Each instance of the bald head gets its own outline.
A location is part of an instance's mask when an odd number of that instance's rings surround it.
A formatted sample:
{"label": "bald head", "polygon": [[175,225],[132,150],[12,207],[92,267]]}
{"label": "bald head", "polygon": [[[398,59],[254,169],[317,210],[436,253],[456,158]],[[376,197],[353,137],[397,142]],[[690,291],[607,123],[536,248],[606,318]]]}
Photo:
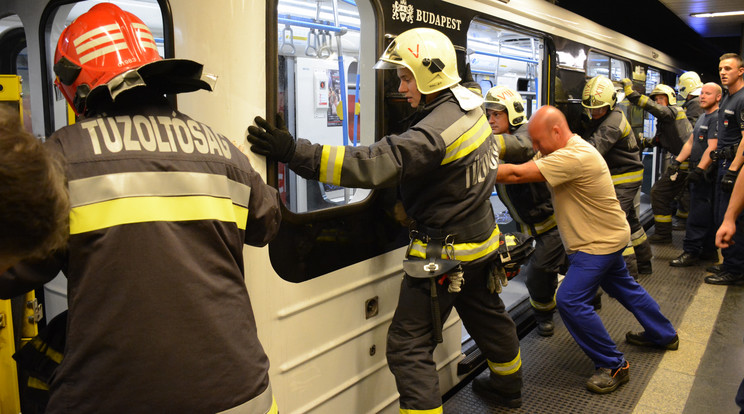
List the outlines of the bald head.
{"label": "bald head", "polygon": [[562,112],[553,106],[546,105],[537,110],[529,121],[528,130],[532,140],[534,149],[545,155],[564,147],[573,134],[568,126],[567,120]]}
{"label": "bald head", "polygon": [[713,112],[717,108],[721,98],[722,94],[722,88],[718,84],[710,82],[703,85],[700,95],[700,107],[708,113]]}

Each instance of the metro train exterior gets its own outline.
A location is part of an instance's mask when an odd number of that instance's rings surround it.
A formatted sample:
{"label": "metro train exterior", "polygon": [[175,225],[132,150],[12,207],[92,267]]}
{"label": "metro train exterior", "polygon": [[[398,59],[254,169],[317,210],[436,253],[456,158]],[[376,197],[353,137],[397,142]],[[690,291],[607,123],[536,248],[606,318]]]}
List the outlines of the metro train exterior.
{"label": "metro train exterior", "polygon": [[[400,128],[410,110],[399,94],[394,76],[372,68],[392,37],[412,27],[430,27],[444,32],[458,48],[462,77],[468,74],[485,89],[501,84],[521,92],[529,114],[541,105],[552,104],[564,111],[573,127],[581,124],[581,94],[586,80],[601,73],[616,81],[628,77],[648,91],[658,82],[673,86],[682,70],[674,58],[542,0],[270,0],[266,1],[114,0],[117,5],[139,16],[152,29],[163,57],[194,59],[219,78],[213,93],[202,91],[170,97],[180,111],[210,124],[246,152],[253,166],[278,188],[285,207],[279,236],[265,248],[244,248],[246,283],[253,304],[259,336],[270,359],[272,388],[282,413],[398,413],[396,385],[385,360],[386,333],[397,304],[408,231],[395,206],[396,189],[371,191],[336,187],[302,179],[280,164],[269,162],[247,150],[246,130],[257,114],[272,120],[281,111],[293,135],[331,145],[367,145]],[[40,0],[4,0],[0,5],[0,74],[21,75],[26,128],[42,139],[75,119],[62,96],[53,89],[52,59],[57,39],[65,25],[100,1]],[[443,339],[435,353],[442,395],[456,387],[473,369],[463,362],[469,342],[455,311],[444,324]],[[48,319],[65,308],[65,279],[61,276],[36,295],[44,298]],[[653,122],[635,107],[624,107],[636,134],[652,135]],[[646,153],[644,187],[647,192],[661,161],[656,153]],[[496,197],[492,198],[496,214],[504,210]],[[501,230],[511,226],[506,217]]]}

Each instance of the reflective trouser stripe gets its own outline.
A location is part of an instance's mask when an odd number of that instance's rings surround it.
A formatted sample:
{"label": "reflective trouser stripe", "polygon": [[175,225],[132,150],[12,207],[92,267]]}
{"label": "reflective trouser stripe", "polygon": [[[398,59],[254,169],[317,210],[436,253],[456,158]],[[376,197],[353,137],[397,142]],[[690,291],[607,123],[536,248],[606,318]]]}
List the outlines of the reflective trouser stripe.
{"label": "reflective trouser stripe", "polygon": [[659,223],[671,223],[672,221],[672,216],[670,215],[654,215],[654,220]]}
{"label": "reflective trouser stripe", "polygon": [[623,256],[630,256],[635,254],[634,247],[631,245],[629,245],[623,250],[622,255]]}
{"label": "reflective trouser stripe", "polygon": [[643,170],[637,170],[639,171],[634,171],[626,173],[613,175],[612,176],[613,185],[616,185],[628,183],[638,182],[643,180]]}
{"label": "reflective trouser stripe", "polygon": [[[526,233],[532,236],[540,235],[557,226],[557,222],[555,220],[555,216],[551,214],[547,219],[539,223],[535,224],[525,224],[521,225],[525,233]],[[534,228],[534,231],[531,229]]]}
{"label": "reflective trouser stripe", "polygon": [[410,409],[406,409],[400,408],[400,414],[441,414],[443,413],[443,409],[441,406],[433,409],[422,410]]}
{"label": "reflective trouser stripe", "polygon": [[544,303],[535,301],[532,299],[530,299],[530,303],[533,308],[539,311],[544,311],[544,312],[552,310],[556,307],[555,296],[554,297],[552,301],[548,303]]}
{"label": "reflective trouser stripe", "polygon": [[516,357],[511,361],[504,363],[498,363],[487,360],[487,362],[491,371],[492,372],[497,375],[504,376],[512,374],[516,372],[520,369],[521,365],[521,350],[519,350]]}
{"label": "reflective trouser stripe", "polygon": [[642,228],[635,232],[635,233],[631,234],[631,242],[634,247],[639,245],[645,241],[647,240],[647,236],[643,228]]}
{"label": "reflective trouser stripe", "polygon": [[278,414],[278,407],[273,395],[270,383],[264,392],[250,400],[237,406],[221,412],[218,414]]}

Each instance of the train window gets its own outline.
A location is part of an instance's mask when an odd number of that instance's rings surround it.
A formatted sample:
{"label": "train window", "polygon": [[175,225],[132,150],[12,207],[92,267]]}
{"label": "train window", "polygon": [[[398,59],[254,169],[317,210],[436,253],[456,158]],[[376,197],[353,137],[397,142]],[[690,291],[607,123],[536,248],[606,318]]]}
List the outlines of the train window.
{"label": "train window", "polygon": [[31,111],[31,84],[29,76],[28,62],[28,58],[25,35],[21,20],[17,15],[13,15],[0,19],[0,74],[7,75],[16,75],[21,77],[22,106],[23,122],[24,127],[29,133],[33,133]]}
{"label": "train window", "polygon": [[[661,83],[661,72],[652,68],[648,68],[646,73],[646,77],[645,84],[646,95],[650,94],[656,86],[657,84]],[[651,113],[646,111],[645,113],[644,126],[644,136],[649,137],[655,136],[656,132],[656,126],[655,117]]]}
{"label": "train window", "polygon": [[605,76],[614,81],[618,81],[628,76],[630,65],[627,61],[615,58],[605,54],[600,53],[596,51],[590,51],[588,56],[586,74],[587,78],[592,78],[599,75]]}
{"label": "train window", "polygon": [[[277,4],[278,67],[277,94],[278,112],[284,115],[289,131],[296,137],[327,145],[370,145],[375,135],[369,127],[374,124],[374,100],[360,101],[363,94],[361,87],[374,79],[370,62],[374,62],[375,45],[370,43],[372,18],[365,24],[360,17],[359,7],[371,7],[354,1],[324,2],[313,0],[279,0]],[[288,209],[295,213],[305,213],[360,202],[368,196],[369,190],[342,187],[303,179],[280,162],[278,186],[281,197]],[[363,30],[367,34],[364,39],[360,36]],[[362,125],[368,126],[369,131],[362,130]],[[360,47],[360,42],[365,42],[365,47]]]}
{"label": "train window", "polygon": [[[54,76],[52,68],[53,64],[52,59],[54,55],[57,42],[63,29],[79,16],[95,5],[101,3],[112,3],[124,10],[133,13],[147,25],[152,32],[159,50],[160,56],[166,57],[164,45],[164,16],[158,0],[88,0],[66,4],[58,7],[50,16],[51,22],[46,26],[51,28],[47,38],[48,78],[53,82]],[[53,131],[62,127],[74,121],[71,111],[63,96],[52,86],[49,91],[54,90],[53,105]]]}

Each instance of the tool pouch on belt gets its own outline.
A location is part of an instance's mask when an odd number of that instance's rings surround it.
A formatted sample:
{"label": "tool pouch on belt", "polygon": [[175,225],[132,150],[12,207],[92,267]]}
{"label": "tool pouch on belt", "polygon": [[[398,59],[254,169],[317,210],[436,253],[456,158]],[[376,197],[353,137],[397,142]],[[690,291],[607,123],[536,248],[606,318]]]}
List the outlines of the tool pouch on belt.
{"label": "tool pouch on belt", "polygon": [[517,275],[522,264],[526,262],[535,249],[535,242],[534,237],[520,232],[512,233],[501,233],[499,237],[498,259],[493,262],[492,267],[487,283],[487,289],[492,293],[501,293],[503,287],[507,285],[509,279]]}

